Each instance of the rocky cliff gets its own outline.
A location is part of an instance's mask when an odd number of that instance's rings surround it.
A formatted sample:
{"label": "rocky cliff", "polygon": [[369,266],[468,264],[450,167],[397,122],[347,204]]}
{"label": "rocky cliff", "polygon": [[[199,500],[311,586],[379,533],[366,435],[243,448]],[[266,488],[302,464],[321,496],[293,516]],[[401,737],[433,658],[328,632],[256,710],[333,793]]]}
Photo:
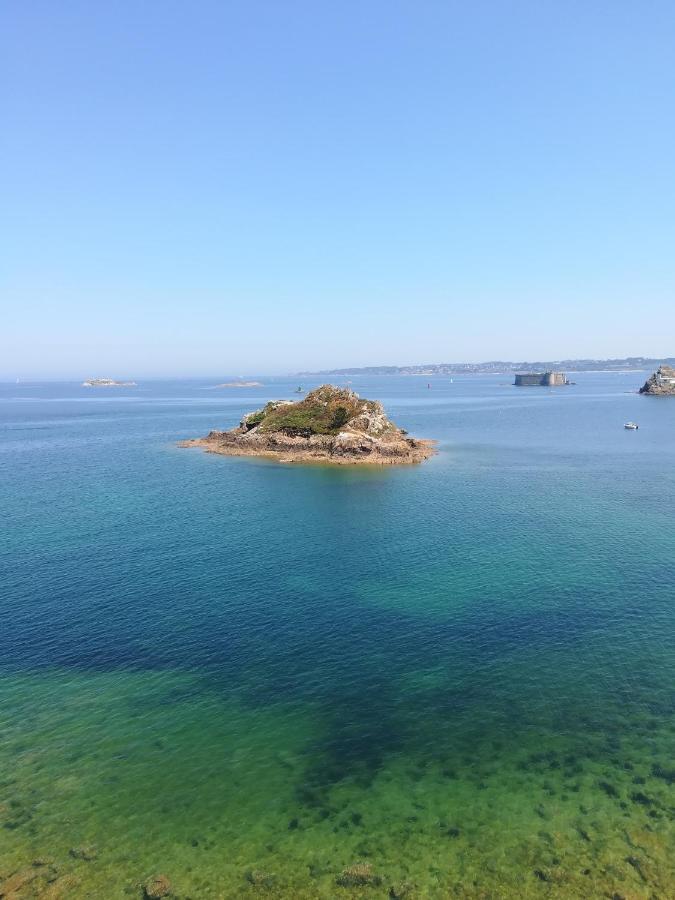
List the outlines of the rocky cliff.
{"label": "rocky cliff", "polygon": [[675,396],[675,369],[667,365],[661,365],[650,377],[640,389],[639,393],[644,394],[667,396]]}
{"label": "rocky cliff", "polygon": [[182,442],[181,446],[199,446],[209,452],[231,455],[265,456],[287,462],[320,461],[348,464],[408,464],[421,462],[433,453],[432,442],[410,438],[387,418],[381,403],[361,398],[349,389],[324,385],[309,393],[300,402],[272,401],[262,408],[245,416],[238,427],[229,431],[213,431],[203,438]]}

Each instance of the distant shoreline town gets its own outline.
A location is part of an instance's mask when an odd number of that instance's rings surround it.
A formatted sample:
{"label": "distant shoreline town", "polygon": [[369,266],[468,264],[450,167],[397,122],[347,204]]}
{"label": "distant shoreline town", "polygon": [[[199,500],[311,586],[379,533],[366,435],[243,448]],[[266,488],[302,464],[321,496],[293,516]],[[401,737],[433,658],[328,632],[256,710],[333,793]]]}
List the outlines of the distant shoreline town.
{"label": "distant shoreline town", "polygon": [[321,376],[338,377],[390,375],[408,375],[431,376],[473,374],[495,374],[536,373],[557,370],[572,372],[627,372],[654,369],[663,364],[675,366],[675,358],[658,358],[632,357],[617,359],[584,359],[526,362],[492,361],[477,363],[449,363],[402,366],[385,366],[353,367],[298,373],[298,377]]}

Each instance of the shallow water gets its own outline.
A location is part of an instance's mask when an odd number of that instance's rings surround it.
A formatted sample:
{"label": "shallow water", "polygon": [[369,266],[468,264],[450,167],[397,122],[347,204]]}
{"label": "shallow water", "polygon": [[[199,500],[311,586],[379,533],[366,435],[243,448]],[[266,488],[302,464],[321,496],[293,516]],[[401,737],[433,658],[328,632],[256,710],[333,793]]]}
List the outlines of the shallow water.
{"label": "shallow water", "polygon": [[[357,392],[383,400],[392,418],[415,435],[439,440],[439,454],[420,467],[376,469],[287,466],[176,449],[176,441],[235,423],[243,412],[290,393],[297,383],[279,380],[262,388],[211,391],[209,382],[151,383],[107,393],[68,385],[5,385],[0,388],[0,476],[3,513],[0,684],[0,878],[26,869],[34,874],[16,896],[141,897],[141,883],[158,872],[168,875],[179,898],[292,897],[584,897],[665,898],[675,895],[675,528],[675,401],[630,394],[647,375],[580,374],[568,389],[513,388],[500,377],[440,379],[353,379]],[[343,868],[370,862],[375,883],[352,888],[338,885]],[[95,846],[95,859],[74,858],[71,849]],[[629,418],[641,424],[636,434],[622,430]],[[53,871],[30,863],[52,857]]]}

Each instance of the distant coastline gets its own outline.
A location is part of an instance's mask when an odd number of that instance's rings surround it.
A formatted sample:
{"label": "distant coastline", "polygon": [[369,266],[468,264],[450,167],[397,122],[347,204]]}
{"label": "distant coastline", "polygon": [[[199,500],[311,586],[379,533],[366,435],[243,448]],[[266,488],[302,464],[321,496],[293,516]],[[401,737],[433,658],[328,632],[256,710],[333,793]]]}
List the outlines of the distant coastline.
{"label": "distant coastline", "polygon": [[479,363],[447,363],[401,366],[384,366],[352,367],[310,372],[297,373],[297,377],[340,377],[394,375],[431,376],[481,374],[506,375],[553,370],[560,370],[570,372],[586,372],[627,373],[657,368],[661,364],[675,365],[675,357],[663,358],[630,357],[613,359],[573,359],[523,362],[501,361],[490,361]]}

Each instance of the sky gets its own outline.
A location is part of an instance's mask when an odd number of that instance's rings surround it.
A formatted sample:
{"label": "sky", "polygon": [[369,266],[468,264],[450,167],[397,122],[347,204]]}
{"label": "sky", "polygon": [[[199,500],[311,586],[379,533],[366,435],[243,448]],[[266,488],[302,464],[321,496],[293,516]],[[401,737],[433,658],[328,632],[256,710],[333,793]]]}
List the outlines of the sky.
{"label": "sky", "polygon": [[72,0],[6,0],[0,12],[0,378],[282,373],[341,366],[675,354],[675,4],[658,0],[555,0],[339,0],[158,0],[106,3]]}

